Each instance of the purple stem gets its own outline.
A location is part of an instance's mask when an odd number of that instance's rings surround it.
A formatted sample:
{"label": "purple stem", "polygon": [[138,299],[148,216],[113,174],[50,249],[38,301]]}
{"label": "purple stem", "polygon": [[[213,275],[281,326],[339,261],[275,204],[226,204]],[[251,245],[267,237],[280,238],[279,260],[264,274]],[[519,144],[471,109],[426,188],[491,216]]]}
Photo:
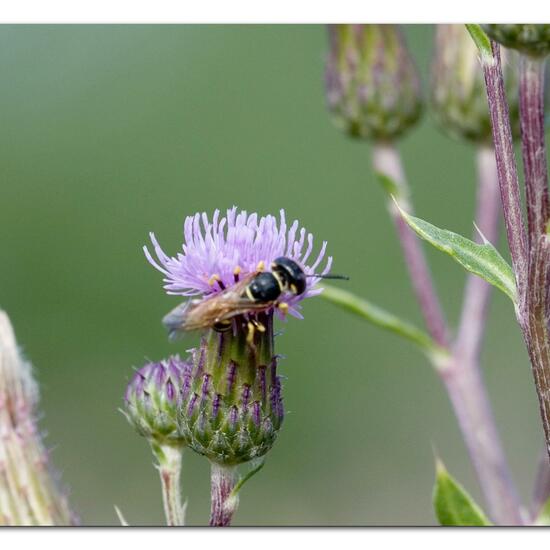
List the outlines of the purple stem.
{"label": "purple stem", "polygon": [[210,526],[217,527],[223,527],[230,526],[232,518],[238,503],[237,497],[230,497],[237,481],[236,467],[232,466],[223,466],[213,462],[211,464],[211,507]]}
{"label": "purple stem", "polygon": [[508,104],[506,99],[500,61],[500,53],[498,44],[492,41],[493,57],[482,57],[482,66],[484,71],[492,129],[502,206],[513,269],[516,277],[519,301],[519,309],[518,316],[523,318],[525,307],[525,293],[528,269],[528,256],[527,235],[522,212],[519,183],[513,147]]}
{"label": "purple stem", "polygon": [[[420,307],[428,331],[436,343],[444,348],[448,347],[447,332],[446,324],[422,247],[421,243],[412,230],[406,223],[392,201],[389,206],[392,217],[394,221],[416,297]],[[408,189],[399,154],[392,144],[384,143],[378,143],[373,146],[373,164],[377,172],[389,176],[399,187],[399,200],[401,207],[412,213],[412,209],[408,201]]]}
{"label": "purple stem", "polygon": [[522,145],[522,153],[525,177],[529,243],[531,247],[538,237],[546,231],[546,226],[549,216],[549,207],[544,120],[544,77],[545,59],[536,59],[526,55],[520,55],[520,114]]}
{"label": "purple stem", "polygon": [[[479,363],[479,359],[491,289],[490,285],[477,276],[469,275],[467,279],[458,333],[453,349],[453,355],[449,365],[440,372],[451,400],[481,487],[487,501],[491,517],[500,525],[521,525],[520,504],[493,415]],[[497,240],[500,203],[494,149],[482,146],[477,152],[478,184],[476,215],[476,224],[484,237],[494,244]],[[475,238],[480,242],[481,236],[476,232]]]}
{"label": "purple stem", "polygon": [[527,216],[529,223],[529,250],[526,245],[525,230],[522,216],[516,165],[513,153],[511,132],[502,74],[498,44],[491,42],[493,56],[482,56],[482,64],[485,75],[489,108],[492,120],[493,136],[499,169],[499,180],[510,249],[518,286],[519,305],[517,315],[531,363],[548,452],[550,456],[550,341],[548,328],[550,273],[550,240],[546,233],[548,213],[547,180],[542,112],[542,86],[543,64],[539,61],[523,59],[520,79],[522,147],[524,156]]}
{"label": "purple stem", "polygon": [[[457,342],[447,363],[437,369],[447,391],[456,417],[494,521],[506,525],[522,524],[518,501],[493,416],[479,366],[479,352],[484,329],[489,292],[488,285],[479,278],[470,276],[467,283],[460,327]],[[404,223],[399,213],[391,203],[390,208],[395,221],[412,282],[430,334],[439,345],[448,349],[447,330],[428,267],[418,239]],[[496,181],[496,166],[492,149],[482,149],[478,155],[479,183],[477,214],[477,224],[488,239],[496,240],[498,221],[498,189]],[[391,144],[375,145],[373,156],[375,168],[378,172],[388,175],[399,187],[399,201],[401,206],[411,211],[408,201],[408,189],[398,152]]]}

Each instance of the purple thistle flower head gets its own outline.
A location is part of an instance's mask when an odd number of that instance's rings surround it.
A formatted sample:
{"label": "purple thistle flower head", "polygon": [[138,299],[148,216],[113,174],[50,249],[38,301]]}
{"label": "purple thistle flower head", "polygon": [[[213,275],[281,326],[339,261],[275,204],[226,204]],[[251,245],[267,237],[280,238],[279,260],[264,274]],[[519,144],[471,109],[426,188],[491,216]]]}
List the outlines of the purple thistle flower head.
{"label": "purple thistle flower head", "polygon": [[[280,211],[279,219],[271,215],[260,217],[255,213],[250,214],[233,207],[222,217],[219,210],[215,211],[211,220],[205,212],[185,218],[182,251],[170,258],[161,248],[154,234],[149,233],[157,259],[156,261],[145,245],[143,250],[149,262],[164,275],[164,287],[167,294],[187,296],[209,296],[235,284],[235,270],[239,268],[242,275],[254,273],[262,261],[268,270],[273,260],[282,256],[290,258],[299,264],[307,276],[318,272],[324,275],[330,270],[333,258],[327,257],[323,267],[327,242],[323,242],[314,262],[312,254],[314,248],[313,235],[300,226],[297,220],[288,227],[284,210]],[[323,289],[313,287],[321,280],[317,277],[307,277],[307,288],[303,294],[285,297],[292,315],[300,318],[298,302],[307,297],[318,295]],[[211,284],[215,275],[221,284]]]}

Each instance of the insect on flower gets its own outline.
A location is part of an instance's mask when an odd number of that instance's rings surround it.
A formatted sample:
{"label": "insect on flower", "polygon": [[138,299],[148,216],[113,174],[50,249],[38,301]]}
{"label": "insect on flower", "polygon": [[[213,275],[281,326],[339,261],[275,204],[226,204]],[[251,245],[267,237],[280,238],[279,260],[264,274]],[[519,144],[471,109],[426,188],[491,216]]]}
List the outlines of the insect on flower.
{"label": "insect on flower", "polygon": [[264,329],[255,316],[276,311],[283,316],[287,313],[301,318],[298,302],[304,298],[319,294],[322,290],[313,286],[323,278],[347,278],[342,276],[329,274],[332,258],[328,259],[320,273],[315,273],[325,254],[326,242],[322,247],[316,260],[311,266],[306,265],[313,248],[313,236],[298,226],[297,220],[287,229],[284,211],[280,212],[280,221],[273,216],[260,217],[234,208],[228,210],[225,217],[220,218],[220,212],[216,211],[210,221],[206,213],[188,217],[185,222],[183,252],[172,258],[165,254],[152,233],[151,238],[158,260],[154,260],[145,246],[144,250],[147,258],[154,267],[163,273],[167,293],[189,296],[189,300],[173,309],[163,320],[171,335],[210,328],[222,332],[230,329],[234,320],[242,321],[251,331]]}
{"label": "insect on flower", "polygon": [[[307,290],[307,277],[313,277],[339,279],[348,279],[344,276],[328,274],[314,274],[306,275],[298,263],[287,257],[279,257],[272,262],[271,271],[263,271],[263,261],[258,265],[257,270],[241,279],[239,278],[240,268],[235,269],[235,285],[227,289],[216,274],[212,278],[212,282],[217,283],[221,286],[221,291],[204,300],[190,300],[179,305],[164,317],[163,323],[172,335],[176,333],[208,328],[221,332],[232,329],[232,319],[238,316],[257,313],[273,308],[279,308],[284,314],[288,309],[288,303],[280,299],[287,293],[297,297]],[[252,326],[262,330],[260,323],[251,320]]]}

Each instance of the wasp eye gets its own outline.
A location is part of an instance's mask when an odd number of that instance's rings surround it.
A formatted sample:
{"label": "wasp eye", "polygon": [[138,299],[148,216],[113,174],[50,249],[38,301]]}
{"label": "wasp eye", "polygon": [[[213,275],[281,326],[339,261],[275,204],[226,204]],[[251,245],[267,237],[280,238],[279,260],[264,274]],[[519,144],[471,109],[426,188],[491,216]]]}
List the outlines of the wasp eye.
{"label": "wasp eye", "polygon": [[275,259],[272,265],[273,271],[277,273],[285,283],[286,286],[293,294],[300,295],[304,293],[307,287],[305,274],[302,268],[292,259],[285,257],[280,257]]}

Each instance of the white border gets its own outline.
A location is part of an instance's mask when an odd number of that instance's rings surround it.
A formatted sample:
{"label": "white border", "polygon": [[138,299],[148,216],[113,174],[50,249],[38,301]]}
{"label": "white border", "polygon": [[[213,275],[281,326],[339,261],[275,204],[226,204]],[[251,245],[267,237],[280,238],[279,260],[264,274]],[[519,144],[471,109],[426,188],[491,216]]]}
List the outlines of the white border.
{"label": "white border", "polygon": [[226,550],[242,550],[246,548],[260,548],[264,550],[299,549],[343,549],[368,548],[389,550],[393,549],[450,550],[462,550],[466,547],[473,549],[495,547],[502,549],[523,547],[538,543],[543,547],[547,542],[548,530],[543,528],[481,528],[473,529],[461,528],[449,529],[403,528],[399,529],[381,528],[326,528],[322,529],[300,528],[274,529],[245,529],[241,528],[213,529],[182,528],[146,529],[118,528],[104,529],[14,529],[6,528],[0,533],[3,548],[18,548],[25,539],[46,548],[74,550],[76,544],[79,550],[97,550],[98,544],[105,544],[106,548],[159,549],[171,548],[198,549],[216,548]]}
{"label": "white border", "polygon": [[550,3],[546,0],[463,0],[452,2],[428,0],[220,0],[13,0],[1,2],[0,23],[313,23],[362,22],[368,23],[501,22],[550,22]]}

